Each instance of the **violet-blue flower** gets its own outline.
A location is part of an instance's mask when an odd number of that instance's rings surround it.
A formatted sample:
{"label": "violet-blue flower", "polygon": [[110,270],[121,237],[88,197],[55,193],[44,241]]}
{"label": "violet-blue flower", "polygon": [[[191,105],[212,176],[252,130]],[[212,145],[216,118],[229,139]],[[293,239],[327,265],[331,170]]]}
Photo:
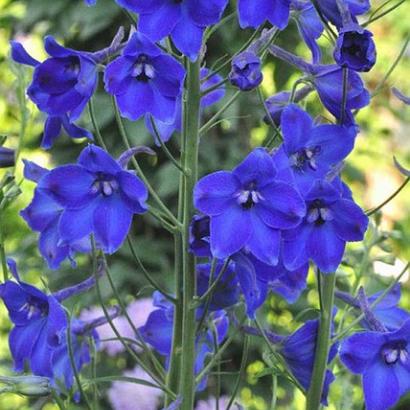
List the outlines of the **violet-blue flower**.
{"label": "violet-blue flower", "polygon": [[9,344],[14,363],[14,369],[18,372],[24,371],[25,363],[29,363],[31,370],[35,375],[52,377],[53,373],[51,357],[53,350],[57,348],[65,331],[67,323],[65,313],[61,305],[53,295],[47,295],[33,286],[21,281],[15,269],[11,268],[17,282],[7,281],[0,285],[0,297],[6,305],[10,319],[14,325],[9,337]]}
{"label": "violet-blue flower", "polygon": [[261,61],[259,57],[254,53],[250,51],[245,51],[233,57],[232,64],[232,69],[229,75],[229,79],[232,85],[236,86],[243,91],[248,91],[253,89],[260,85],[263,79],[263,75],[261,69]]}
{"label": "violet-blue flower", "polygon": [[181,95],[185,73],[183,66],[174,58],[166,54],[146,36],[140,32],[136,32],[131,37],[120,56],[110,63],[106,68],[104,78],[106,91],[115,96],[121,114],[131,120],[135,120],[148,113],[158,120],[171,123],[175,116],[178,99]]}
{"label": "violet-blue flower", "polygon": [[[309,389],[311,382],[315,357],[317,336],[319,324],[318,320],[309,320],[292,334],[284,339],[278,349],[279,353],[283,356],[293,375],[296,379],[306,391]],[[335,378],[332,372],[327,369],[321,399],[322,404],[327,405],[327,398],[330,385]],[[327,362],[331,362],[337,354],[338,344],[333,344],[330,349]]]}
{"label": "violet-blue flower", "polygon": [[0,147],[0,168],[4,168],[11,167],[15,165],[15,151],[12,149],[4,147]]}
{"label": "violet-blue flower", "polygon": [[354,334],[343,341],[340,351],[340,358],[343,364],[353,373],[362,375],[362,379],[366,406],[366,410],[384,410],[393,407],[403,395],[410,391],[410,320],[408,320],[398,329],[390,332],[372,331],[365,331]]}
{"label": "violet-blue flower", "polygon": [[[312,79],[323,105],[338,119],[342,118],[343,86],[343,69],[336,65],[324,66],[320,65],[312,68],[313,75]],[[370,101],[370,94],[366,89],[362,80],[358,74],[352,70],[348,70],[347,83],[347,94],[345,111],[343,115],[345,124],[350,125],[354,123],[354,118],[350,111],[362,108],[368,105]]]}
{"label": "violet-blue flower", "polygon": [[28,96],[36,104],[40,111],[46,113],[49,117],[46,123],[44,137],[42,143],[43,148],[50,148],[53,142],[60,132],[62,125],[70,136],[74,138],[85,137],[92,138],[91,133],[73,124],[80,116],[95,90],[97,83],[97,74],[96,63],[89,53],[78,51],[63,47],[56,42],[53,37],[47,36],[44,41],[45,48],[50,57],[41,63],[30,56],[20,43],[11,41],[12,50],[11,54],[14,61],[34,67],[33,80],[27,91]]}
{"label": "violet-blue flower", "polygon": [[305,214],[306,210],[304,202],[297,191],[291,185],[275,180],[276,172],[272,158],[264,149],[258,148],[249,154],[244,161],[231,171],[219,171],[208,175],[199,180],[194,190],[194,201],[196,208],[210,217],[210,243],[213,256],[219,259],[225,259],[245,247],[259,259],[269,264],[275,264],[278,260],[280,241],[280,231],[292,228],[298,225]]}
{"label": "violet-blue flower", "polygon": [[262,24],[267,20],[273,25],[283,30],[288,24],[290,11],[290,0],[238,0],[238,10],[240,27],[245,28],[249,27],[256,28]]}
{"label": "violet-blue flower", "polygon": [[[20,213],[32,230],[40,233],[38,245],[41,254],[46,260],[50,269],[58,269],[62,261],[68,257],[74,264],[74,254],[77,252],[88,252],[91,250],[89,238],[82,238],[69,244],[61,243],[59,231],[58,227],[60,218],[64,208],[49,195],[39,189],[35,189],[33,198],[30,204],[24,209]],[[24,174],[25,178],[38,183],[41,178],[50,171],[30,161],[23,160],[25,165],[24,170]]]}
{"label": "violet-blue flower", "polygon": [[182,0],[178,1],[172,0],[116,0],[118,4],[123,7],[139,14],[139,22],[138,27],[140,31],[149,37],[152,41],[157,41],[169,35],[177,48],[192,60],[196,60],[201,48],[203,35],[205,28],[218,22],[221,18],[225,8],[229,0]]}
{"label": "violet-blue flower", "polygon": [[334,166],[345,158],[353,148],[356,134],[353,128],[349,129],[338,125],[330,125],[330,124],[315,126],[311,117],[303,110],[293,103],[283,110],[281,118],[281,126],[283,137],[283,143],[279,149],[274,155],[275,160],[275,164],[284,161],[284,166],[290,166],[292,170],[297,184],[301,191],[306,192],[311,187],[315,180],[324,177],[330,170],[332,166]]}
{"label": "violet-blue flower", "polygon": [[367,72],[373,67],[376,61],[376,50],[374,42],[372,38],[373,34],[369,31],[361,27],[357,24],[352,23],[346,25],[340,30],[336,45],[334,52],[334,58],[338,65],[357,71],[362,71]]}
{"label": "violet-blue flower", "polygon": [[[121,160],[116,161],[104,150],[94,145],[90,145],[81,152],[77,164],[60,166],[50,171],[39,180],[37,189],[54,199],[64,209],[59,220],[59,233],[62,243],[71,243],[79,240],[93,233],[98,246],[106,253],[113,253],[118,249],[124,240],[130,228],[133,214],[143,214],[147,209],[146,202],[148,195],[147,189],[141,180],[133,173],[125,169]],[[75,225],[71,221],[76,221]]]}
{"label": "violet-blue flower", "polygon": [[323,180],[318,180],[305,195],[307,213],[302,223],[295,229],[284,231],[283,260],[286,267],[291,270],[305,263],[310,259],[315,263],[322,272],[327,273],[334,272],[342,260],[345,248],[346,242],[361,241],[367,228],[368,219],[362,210],[350,197],[346,197],[335,185]]}

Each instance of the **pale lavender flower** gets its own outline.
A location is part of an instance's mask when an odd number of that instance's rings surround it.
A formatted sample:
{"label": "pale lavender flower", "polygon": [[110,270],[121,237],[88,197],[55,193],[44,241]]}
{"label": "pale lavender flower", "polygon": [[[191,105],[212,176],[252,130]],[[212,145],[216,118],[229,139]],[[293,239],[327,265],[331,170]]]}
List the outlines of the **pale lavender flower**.
{"label": "pale lavender flower", "polygon": [[[143,298],[130,303],[127,308],[127,312],[135,327],[138,328],[144,325],[149,315],[152,311],[154,309],[151,298]],[[109,356],[115,356],[125,351],[123,344],[119,340],[105,341],[103,339],[108,339],[117,338],[110,324],[107,323],[98,327],[96,330],[101,340],[101,349],[106,351]],[[123,338],[135,339],[135,334],[126,317],[120,316],[112,320],[114,325]],[[85,310],[80,314],[80,319],[84,321],[89,321],[104,316],[102,308],[98,306],[96,306]],[[141,349],[135,344],[135,350],[139,351]]]}
{"label": "pale lavender flower", "polygon": [[[113,410],[157,410],[162,396],[162,391],[156,388],[146,386],[139,384],[117,381],[115,381],[108,391],[108,397]],[[142,369],[138,365],[132,370],[125,371],[123,375],[127,377],[131,377],[144,380],[149,382],[154,383],[153,379]]]}
{"label": "pale lavender flower", "polygon": [[[196,404],[195,410],[216,410],[217,406],[216,405],[216,398],[214,397],[210,397],[206,400],[202,400],[198,401],[197,406]],[[225,409],[228,405],[230,398],[227,396],[221,396],[219,399],[219,408],[221,409]],[[232,410],[236,410],[237,409],[236,405],[232,406]]]}

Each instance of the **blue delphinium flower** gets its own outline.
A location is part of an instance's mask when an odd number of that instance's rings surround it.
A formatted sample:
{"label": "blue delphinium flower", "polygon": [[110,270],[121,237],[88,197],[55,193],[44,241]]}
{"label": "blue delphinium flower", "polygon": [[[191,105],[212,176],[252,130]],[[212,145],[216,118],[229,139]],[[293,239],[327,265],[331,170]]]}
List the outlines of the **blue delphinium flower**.
{"label": "blue delphinium flower", "polygon": [[[32,202],[27,207],[19,213],[25,220],[31,229],[40,233],[38,246],[41,254],[46,260],[50,269],[58,269],[62,261],[68,257],[74,265],[74,257],[75,252],[89,252],[91,249],[89,238],[85,237],[67,244],[60,241],[60,236],[58,227],[60,218],[64,208],[49,195],[43,191],[36,188]],[[24,170],[24,174],[25,178],[34,182],[38,183],[41,178],[50,171],[41,167],[30,161],[23,160],[25,165]]]}
{"label": "blue delphinium flower", "polygon": [[302,223],[293,230],[284,231],[283,258],[285,266],[290,270],[294,269],[312,259],[321,271],[325,273],[330,273],[335,271],[342,260],[345,248],[346,242],[361,241],[367,228],[368,218],[361,209],[350,197],[346,197],[335,185],[323,180],[318,180],[305,195],[307,213]]}
{"label": "blue delphinium flower", "polygon": [[267,20],[273,25],[283,30],[288,24],[290,11],[290,0],[238,0],[238,10],[240,27],[245,28],[249,27],[256,28]]}
{"label": "blue delphinium flower", "polygon": [[[338,28],[342,27],[343,23],[343,20],[336,1],[334,0],[318,0],[317,3],[320,9],[323,16]],[[356,21],[356,16],[358,16],[366,13],[371,8],[370,0],[343,0],[347,6],[350,13],[353,21]]]}
{"label": "blue delphinium flower", "polygon": [[357,24],[352,23],[342,27],[339,33],[334,52],[334,58],[338,65],[357,71],[367,72],[373,67],[376,61],[376,50],[374,42],[372,38],[373,34],[369,31],[364,29]]}
{"label": "blue delphinium flower", "polygon": [[264,149],[260,148],[250,153],[233,171],[221,171],[209,174],[197,182],[194,192],[194,202],[197,209],[210,217],[210,243],[213,256],[219,259],[225,259],[245,247],[259,259],[269,264],[277,264],[280,245],[280,230],[293,228],[298,225],[305,214],[306,210],[304,202],[297,191],[291,186],[275,179],[276,171],[271,157]]}
{"label": "blue delphinium flower", "polygon": [[319,65],[309,64],[299,57],[292,54],[275,45],[271,45],[269,49],[272,54],[277,57],[296,67],[307,74],[309,81],[314,85],[323,104],[339,121],[343,118],[343,125],[347,126],[351,126],[355,124],[352,110],[356,110],[364,107],[370,103],[370,94],[365,88],[364,84],[358,73],[352,70],[348,70],[346,89],[347,90],[345,110],[342,113],[343,95],[343,68],[337,65]]}
{"label": "blue delphinium flower", "polygon": [[12,149],[4,147],[0,147],[0,168],[14,167],[15,163],[15,151]]}
{"label": "blue delphinium flower", "polygon": [[[284,358],[293,375],[303,388],[307,391],[310,387],[312,376],[316,349],[316,345],[319,323],[317,320],[309,320],[292,334],[284,339],[284,340],[278,347],[278,351]],[[335,378],[331,371],[327,369],[321,399],[322,404],[327,405],[327,398],[330,384],[334,381]],[[330,349],[328,358],[328,362],[331,362],[337,354],[338,344],[333,344]]]}
{"label": "blue delphinium flower", "polygon": [[157,41],[169,35],[178,49],[192,60],[196,60],[201,49],[203,34],[207,26],[217,23],[221,18],[228,1],[229,0],[157,0],[153,1],[141,0],[116,0],[119,5],[139,14],[138,29],[153,41]]}
{"label": "blue delphinium flower", "polygon": [[[223,79],[219,74],[211,74],[210,70],[204,67],[200,69],[201,86],[200,88],[202,93],[206,93],[201,98],[200,107],[202,110],[218,102],[225,94],[225,87],[222,83]],[[177,102],[176,110],[174,118],[171,123],[157,120],[152,118],[150,114],[145,115],[145,124],[150,133],[154,138],[155,144],[159,146],[160,142],[151,122],[153,120],[158,134],[161,138],[163,142],[167,142],[175,131],[181,131],[182,127],[182,107],[181,96]],[[219,87],[207,93],[205,92],[218,84],[222,84]]]}
{"label": "blue delphinium flower", "polygon": [[0,285],[0,296],[7,308],[10,319],[14,325],[9,336],[9,344],[14,363],[14,369],[18,372],[24,371],[26,361],[29,365],[33,374],[41,376],[52,377],[53,373],[51,356],[53,351],[60,343],[65,330],[67,322],[65,313],[61,305],[53,295],[47,295],[38,289],[20,280],[13,264],[11,270],[15,276],[16,282],[9,280]]}
{"label": "blue delphinium flower", "polygon": [[185,71],[182,65],[174,58],[166,54],[147,37],[140,32],[136,32],[132,36],[123,50],[122,55],[110,63],[106,68],[104,78],[106,91],[115,96],[121,114],[131,120],[136,120],[146,113],[150,113],[155,118],[161,121],[172,122],[177,108],[177,102],[182,92]]}
{"label": "blue delphinium flower", "polygon": [[295,20],[300,34],[302,38],[312,53],[312,62],[315,64],[319,63],[321,58],[321,50],[317,43],[317,41],[322,34],[324,29],[324,27],[316,10],[312,3],[309,1],[292,0],[291,4],[292,16]]}
{"label": "blue delphinium flower", "polygon": [[[313,82],[320,98],[324,106],[339,120],[342,116],[343,88],[340,84],[343,84],[343,72],[342,68],[336,65],[331,65],[327,66],[316,66],[313,70]],[[358,74],[352,70],[348,70],[347,89],[346,108],[343,115],[345,124],[350,125],[354,123],[354,118],[350,111],[362,108],[368,105],[370,101],[370,94],[366,89],[362,80]]]}
{"label": "blue delphinium flower", "polygon": [[393,407],[403,395],[410,391],[410,320],[408,320],[398,329],[390,332],[374,331],[366,331],[354,334],[343,341],[340,350],[340,358],[343,364],[354,374],[361,374],[362,378],[365,401],[367,410],[384,410]]}
{"label": "blue delphinium flower", "polygon": [[276,166],[280,162],[284,161],[284,166],[290,166],[298,186],[301,191],[306,192],[311,187],[315,180],[323,177],[330,171],[331,167],[343,160],[350,152],[353,149],[355,137],[355,130],[346,128],[338,125],[332,125],[328,124],[315,126],[309,114],[304,111],[295,104],[291,104],[283,110],[281,118],[281,128],[283,136],[283,143],[279,149],[274,155]]}
{"label": "blue delphinium flower", "polygon": [[232,69],[229,75],[229,79],[232,85],[236,86],[243,91],[248,91],[253,89],[260,85],[263,79],[263,75],[261,69],[261,61],[258,55],[250,51],[245,51],[233,57],[232,64]]}
{"label": "blue delphinium flower", "polygon": [[27,91],[28,95],[41,111],[47,114],[48,118],[46,122],[42,144],[42,148],[50,148],[53,142],[58,136],[62,126],[67,131],[68,135],[74,138],[87,137],[92,139],[91,133],[72,123],[79,118],[95,90],[97,83],[97,74],[96,63],[92,58],[90,53],[82,52],[62,47],[50,35],[44,39],[45,48],[50,57],[41,63],[30,56],[19,42],[11,42],[13,60],[19,63],[35,67],[32,82]]}
{"label": "blue delphinium flower", "polygon": [[60,242],[70,244],[83,238],[93,233],[99,247],[106,253],[113,253],[118,249],[124,240],[130,228],[133,214],[141,214],[147,210],[146,202],[148,195],[147,188],[137,176],[124,168],[121,160],[116,161],[105,151],[94,145],[90,145],[81,152],[77,164],[60,166],[45,174],[38,182],[37,189],[49,196],[64,209],[59,220],[59,228]]}

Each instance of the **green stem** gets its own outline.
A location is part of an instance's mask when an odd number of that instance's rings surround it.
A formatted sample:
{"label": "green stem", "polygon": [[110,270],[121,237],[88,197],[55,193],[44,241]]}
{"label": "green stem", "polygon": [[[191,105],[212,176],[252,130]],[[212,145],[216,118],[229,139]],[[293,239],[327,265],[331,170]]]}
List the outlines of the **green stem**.
{"label": "green stem", "polygon": [[306,410],[318,410],[320,406],[326,371],[331,337],[332,313],[334,302],[334,292],[336,276],[335,274],[322,274],[319,270],[317,275],[321,275],[321,281],[322,287],[321,291],[322,297],[322,304],[319,327],[316,345],[315,359],[310,387],[307,395]]}
{"label": "green stem", "polygon": [[182,400],[181,410],[192,410],[194,403],[195,387],[195,377],[194,373],[196,324],[195,318],[196,310],[190,308],[196,293],[196,260],[194,255],[189,252],[189,226],[194,213],[193,200],[193,190],[197,180],[200,114],[200,63],[199,59],[195,63],[187,62],[186,94],[184,108],[183,153],[183,166],[187,171],[187,175],[184,175],[183,192],[183,210],[182,221],[183,225],[182,240],[183,293],[182,302],[182,342],[183,350],[180,380],[180,392]]}
{"label": "green stem", "polygon": [[93,125],[93,127],[95,131],[97,143],[103,148],[107,151],[107,148],[105,144],[101,133],[99,127],[96,117],[94,104],[93,99],[94,98],[91,98],[88,105],[90,118]]}
{"label": "green stem", "polygon": [[4,234],[3,229],[2,212],[4,212],[4,210],[0,210],[0,256],[3,275],[3,276],[5,283],[8,279],[8,272],[6,255],[5,248]]}

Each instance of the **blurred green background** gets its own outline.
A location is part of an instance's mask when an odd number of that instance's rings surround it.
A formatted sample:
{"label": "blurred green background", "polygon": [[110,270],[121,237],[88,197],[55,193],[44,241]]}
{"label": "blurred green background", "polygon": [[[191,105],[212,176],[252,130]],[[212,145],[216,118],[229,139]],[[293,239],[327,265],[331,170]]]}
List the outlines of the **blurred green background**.
{"label": "blurred green background", "polygon": [[[39,149],[44,117],[25,97],[23,88],[30,82],[31,69],[17,66],[10,59],[9,39],[15,39],[23,43],[28,51],[40,60],[46,57],[41,43],[44,35],[51,34],[67,46],[83,50],[95,51],[109,44],[119,25],[129,28],[129,21],[113,0],[98,0],[96,7],[88,8],[79,0],[0,0],[0,134],[8,137],[6,145],[15,149],[20,143],[21,156],[49,167],[73,161],[87,141],[74,141],[65,136],[61,137],[50,151],[46,152]],[[410,163],[410,109],[392,95],[390,87],[395,86],[406,94],[410,95],[410,46],[387,82],[370,106],[360,112],[357,118],[361,128],[355,150],[348,159],[343,175],[353,190],[356,200],[367,210],[379,204],[403,182],[404,178],[394,167],[392,158],[394,154],[407,168]],[[383,209],[382,215],[374,219],[374,225],[365,242],[349,248],[345,264],[341,267],[338,284],[340,288],[349,289],[360,266],[363,276],[362,281],[371,292],[381,289],[397,275],[410,257],[410,196],[408,186],[397,198]],[[201,175],[216,169],[231,168],[254,146],[260,145],[269,133],[269,127],[261,121],[264,113],[256,92],[243,94],[225,114],[225,119],[205,136],[201,144]],[[59,271],[50,271],[39,255],[37,248],[37,235],[29,230],[19,213],[31,200],[34,184],[22,180],[22,168],[19,162],[16,171],[16,179],[21,185],[22,193],[6,211],[2,221],[6,239],[6,253],[16,259],[24,280],[43,288],[43,280],[52,291],[84,279],[90,272],[89,259],[84,256],[78,258],[78,268],[74,269],[66,262]],[[399,53],[410,30],[410,2],[406,1],[392,13],[368,26],[374,34],[378,52],[377,65],[364,78],[370,91],[375,90]],[[148,215],[136,219],[132,232],[139,253],[148,267],[163,284],[171,289],[173,258],[172,237],[162,230],[154,219]],[[278,297],[271,296],[260,314],[266,325],[285,333],[295,329],[312,313],[297,315],[308,307],[317,308],[317,295],[314,289],[314,276],[310,275],[308,289],[297,304],[289,306]],[[240,398],[246,409],[265,410],[269,409],[271,377],[259,375],[266,366],[262,357],[263,345],[257,340],[252,342],[246,381],[241,385]],[[150,294],[152,290],[135,267],[127,246],[109,260],[117,284],[127,301]],[[178,174],[157,148],[157,159],[142,158],[142,164],[153,184],[169,206],[175,209]],[[212,36],[207,48],[206,62],[209,67],[224,54],[233,55],[252,34],[250,30],[240,31],[236,20],[231,20]],[[361,409],[363,405],[359,379],[351,376],[336,364],[338,379],[331,387],[329,410]],[[100,85],[95,101],[98,120],[110,152],[116,155],[124,150],[114,122],[111,102]],[[268,58],[264,70],[263,89],[267,97],[278,91],[290,89],[301,74],[283,63]],[[0,410],[29,409],[56,409],[54,405],[43,400],[31,401],[15,395],[3,394],[0,398]],[[7,340],[10,324],[3,305],[0,305],[0,374],[10,374],[11,365]],[[293,21],[279,37],[278,44],[307,58],[311,56],[299,38],[296,26]],[[279,379],[279,409],[303,409],[304,397]],[[118,374],[120,370],[134,366],[127,356],[115,359],[100,355],[99,369],[102,374]],[[145,130],[143,122],[126,124],[134,145],[152,145],[152,139]],[[223,366],[228,372],[238,369],[243,341],[239,337],[226,356],[230,360]],[[97,302],[93,291],[72,302],[70,307],[76,312]],[[325,114],[314,92],[307,100],[307,108],[315,115]],[[410,309],[409,278],[405,277],[402,305]],[[324,52],[324,61],[331,62],[331,45],[324,36],[320,41]],[[223,380],[222,391],[228,395],[235,378],[228,376]],[[384,235],[385,239],[380,246],[371,246],[376,235]],[[90,119],[85,111],[81,124],[92,130]],[[211,376],[209,389],[204,395],[213,393],[215,382]],[[216,111],[216,106],[204,113],[204,121]],[[103,287],[107,301],[111,297],[109,286]],[[177,149],[174,136],[169,145],[171,150]],[[225,101],[235,91],[228,86]],[[110,408],[102,395],[102,408]],[[383,2],[374,0],[373,10]],[[410,408],[409,402],[402,404],[402,409]],[[369,253],[371,258],[363,259]]]}

